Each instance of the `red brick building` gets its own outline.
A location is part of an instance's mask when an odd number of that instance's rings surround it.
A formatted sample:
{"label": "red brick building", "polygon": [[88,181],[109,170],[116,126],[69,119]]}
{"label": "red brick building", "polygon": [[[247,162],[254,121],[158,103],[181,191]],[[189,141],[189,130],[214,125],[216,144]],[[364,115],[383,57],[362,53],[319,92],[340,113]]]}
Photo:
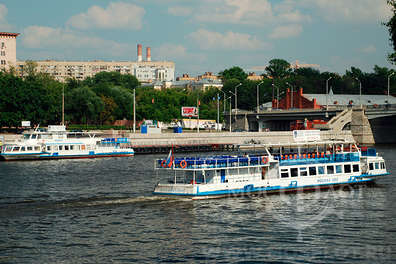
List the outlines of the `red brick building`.
{"label": "red brick building", "polygon": [[293,108],[302,109],[318,109],[322,108],[322,106],[318,104],[316,98],[314,98],[311,100],[304,96],[303,93],[303,89],[301,88],[297,91],[293,91],[293,93],[288,89],[287,89],[285,97],[279,100],[279,104],[275,98],[272,103],[272,108],[277,108],[286,110],[289,109]]}

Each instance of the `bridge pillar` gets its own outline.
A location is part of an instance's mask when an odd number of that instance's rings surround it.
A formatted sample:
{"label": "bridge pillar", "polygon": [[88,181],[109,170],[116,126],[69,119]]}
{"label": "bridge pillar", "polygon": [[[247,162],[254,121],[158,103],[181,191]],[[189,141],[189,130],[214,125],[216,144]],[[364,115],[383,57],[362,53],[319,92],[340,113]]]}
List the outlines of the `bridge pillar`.
{"label": "bridge pillar", "polygon": [[354,138],[357,143],[362,144],[370,145],[375,144],[375,143],[370,123],[369,122],[367,117],[364,112],[364,109],[353,109],[352,116],[351,127],[351,131]]}

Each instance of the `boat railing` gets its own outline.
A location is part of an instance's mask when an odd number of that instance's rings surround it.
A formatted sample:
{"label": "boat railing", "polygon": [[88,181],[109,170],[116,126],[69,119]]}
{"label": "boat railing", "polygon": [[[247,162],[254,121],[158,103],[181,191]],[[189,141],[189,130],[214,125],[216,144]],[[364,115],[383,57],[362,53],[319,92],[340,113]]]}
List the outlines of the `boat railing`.
{"label": "boat railing", "polygon": [[220,168],[218,169],[241,167],[249,167],[268,166],[269,162],[269,155],[263,156],[221,156],[205,158],[192,158],[188,157],[180,158],[175,158],[171,163],[165,159],[158,159],[156,162],[156,169],[160,169],[165,168],[181,170],[209,169],[214,168],[212,169]]}
{"label": "boat railing", "polygon": [[279,160],[280,165],[288,165],[311,164],[323,163],[346,162],[356,162],[360,160],[359,152],[350,152],[348,153],[334,153],[328,154],[320,153],[312,155],[313,154],[303,154],[297,155],[299,154],[279,155],[274,155],[274,159]]}

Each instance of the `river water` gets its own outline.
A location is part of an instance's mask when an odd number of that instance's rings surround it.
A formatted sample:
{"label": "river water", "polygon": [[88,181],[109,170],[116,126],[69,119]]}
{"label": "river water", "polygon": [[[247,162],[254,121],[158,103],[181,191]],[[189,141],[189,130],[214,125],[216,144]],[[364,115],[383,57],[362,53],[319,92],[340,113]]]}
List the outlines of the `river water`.
{"label": "river water", "polygon": [[[396,174],[377,180],[376,185],[317,192],[255,196],[192,201],[188,199],[172,199],[153,196],[152,191],[157,179],[153,169],[153,160],[167,155],[143,155],[130,158],[110,158],[86,160],[72,160],[17,162],[0,162],[0,263],[151,263],[155,262],[220,263],[254,262],[297,263],[396,263]],[[396,146],[377,146],[379,153],[385,157],[389,171],[396,172]]]}

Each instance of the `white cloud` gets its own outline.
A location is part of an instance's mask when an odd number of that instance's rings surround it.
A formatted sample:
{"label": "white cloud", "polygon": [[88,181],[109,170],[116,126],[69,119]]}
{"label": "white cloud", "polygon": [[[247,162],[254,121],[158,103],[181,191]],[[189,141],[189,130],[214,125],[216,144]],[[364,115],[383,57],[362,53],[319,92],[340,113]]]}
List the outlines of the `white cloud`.
{"label": "white cloud", "polygon": [[290,25],[280,26],[276,27],[273,31],[269,36],[270,38],[275,39],[286,38],[299,36],[303,30],[301,25],[296,24],[292,24]]}
{"label": "white cloud", "polygon": [[262,49],[268,47],[268,44],[259,40],[255,37],[248,34],[236,33],[229,31],[223,34],[216,32],[209,31],[204,29],[200,29],[195,32],[189,34],[187,37],[197,43],[200,48],[204,50],[255,50]]}
{"label": "white cloud", "polygon": [[68,20],[67,24],[75,28],[84,30],[92,28],[109,29],[125,29],[140,30],[142,27],[142,22],[145,11],[144,9],[136,5],[128,3],[120,2],[111,2],[105,9],[101,7],[95,5],[90,7],[87,12],[78,14],[72,17]]}
{"label": "white cloud", "polygon": [[373,45],[369,45],[369,46],[362,48],[360,51],[364,53],[372,53],[376,52],[376,47]]}
{"label": "white cloud", "polygon": [[179,6],[175,6],[173,7],[169,7],[168,9],[168,13],[175,16],[187,16],[191,14],[192,13],[192,9],[188,7]]}
{"label": "white cloud", "polygon": [[327,20],[331,22],[337,22],[341,19],[347,21],[357,22],[372,21],[384,21],[388,19],[391,15],[391,11],[385,0],[303,0],[296,3],[298,5],[315,8],[319,10],[321,15]]}
{"label": "white cloud", "polygon": [[272,7],[268,0],[203,0],[199,9],[195,14],[194,19],[201,22],[229,23],[238,24],[258,25],[262,25],[273,18]]}
{"label": "white cloud", "polygon": [[160,47],[153,49],[153,55],[160,60],[170,60],[187,61],[190,63],[195,62],[202,62],[206,59],[206,55],[190,53],[187,50],[183,45],[170,43],[165,43],[160,46]]}
{"label": "white cloud", "polygon": [[54,28],[42,26],[30,26],[25,28],[22,35],[22,43],[25,47],[37,49],[52,49],[50,48],[69,50],[73,50],[77,53],[83,50],[88,50],[91,52],[96,52],[102,55],[104,54],[118,56],[122,55],[126,53],[130,53],[133,49],[132,47],[126,44],[118,43],[114,41],[102,39],[97,37],[92,37],[85,34],[78,33],[73,31],[60,28]]}
{"label": "white cloud", "polygon": [[11,30],[12,27],[8,23],[6,19],[6,18],[8,11],[7,7],[3,4],[0,4],[0,26],[1,30],[0,31],[7,31]]}

